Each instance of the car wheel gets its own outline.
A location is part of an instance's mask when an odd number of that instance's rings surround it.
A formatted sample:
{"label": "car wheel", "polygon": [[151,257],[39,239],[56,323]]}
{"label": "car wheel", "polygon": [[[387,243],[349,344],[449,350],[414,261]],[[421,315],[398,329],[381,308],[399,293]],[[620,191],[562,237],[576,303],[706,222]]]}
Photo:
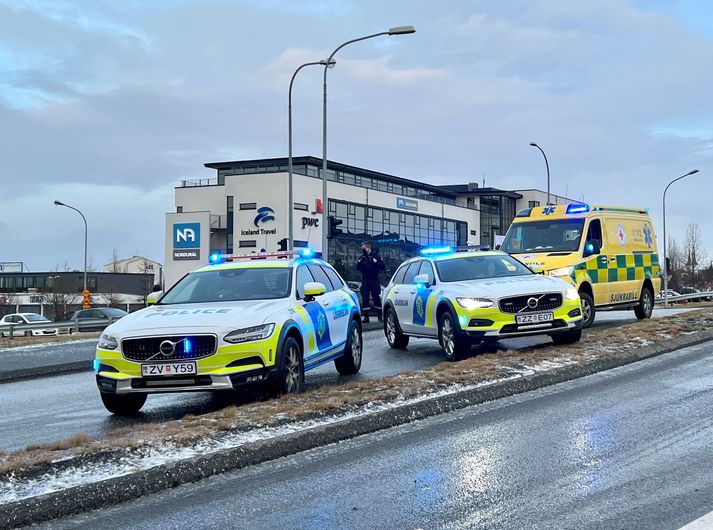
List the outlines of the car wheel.
{"label": "car wheel", "polygon": [[348,335],[343,355],[334,361],[336,369],[340,375],[353,375],[359,372],[362,363],[363,345],[362,336],[360,324],[356,320],[352,319],[349,326]]}
{"label": "car wheel", "polygon": [[147,398],[147,394],[129,394],[121,395],[104,393],[100,393],[102,401],[106,409],[113,414],[122,416],[127,415],[133,415],[139,412],[145,403]]}
{"label": "car wheel", "polygon": [[595,319],[596,311],[594,301],[591,295],[585,292],[580,292],[581,303],[583,316],[583,322],[582,327],[587,328],[591,327]]}
{"label": "car wheel", "polygon": [[642,290],[640,298],[639,303],[634,309],[636,317],[640,320],[652,318],[651,317],[653,309],[653,294],[649,288],[646,287]]}
{"label": "car wheel", "polygon": [[445,311],[441,316],[439,322],[439,341],[443,351],[447,360],[452,361],[456,361],[463,357],[469,350],[469,344],[462,335],[462,332],[457,327],[453,316],[450,311]]}
{"label": "car wheel", "polygon": [[27,337],[31,337],[32,335],[32,331],[28,330],[27,329],[24,333],[24,336]]}
{"label": "car wheel", "polygon": [[304,389],[304,362],[302,350],[296,339],[292,337],[287,337],[284,342],[279,360],[279,365],[277,373],[277,377],[272,386],[273,392],[279,395],[293,393],[301,393]]}
{"label": "car wheel", "polygon": [[405,335],[401,333],[396,315],[394,309],[391,307],[387,307],[384,318],[384,331],[390,348],[395,349],[405,349],[409,342],[409,336]]}
{"label": "car wheel", "polygon": [[580,341],[582,333],[581,329],[564,332],[551,335],[554,344],[559,345],[571,344]]}

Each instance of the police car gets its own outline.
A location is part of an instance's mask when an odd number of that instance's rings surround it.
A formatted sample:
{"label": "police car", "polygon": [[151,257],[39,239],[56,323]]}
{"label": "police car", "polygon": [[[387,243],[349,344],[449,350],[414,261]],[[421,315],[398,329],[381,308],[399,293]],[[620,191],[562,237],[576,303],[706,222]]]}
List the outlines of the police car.
{"label": "police car", "polygon": [[328,263],[312,257],[310,249],[303,249],[299,255],[291,253],[238,256],[227,258],[211,255],[212,264],[201,267],[186,275],[166,293],[152,293],[158,301],[149,307],[128,315],[105,329],[98,342],[94,364],[97,382],[103,403],[110,412],[117,414],[131,414],[141,409],[150,393],[227,390],[251,383],[265,383],[276,393],[300,392],[303,388],[305,371],[333,360],[339,374],[355,374],[361,369],[362,343],[359,303],[356,296]]}
{"label": "police car", "polygon": [[577,342],[581,336],[582,311],[580,298],[576,288],[558,278],[538,274],[506,253],[495,251],[481,251],[470,248],[456,249],[443,247],[423,249],[421,256],[407,261],[396,271],[386,289],[384,308],[384,332],[391,348],[401,349],[406,347],[411,336],[438,339],[447,359],[456,360],[467,352],[472,344],[501,338],[540,334],[549,334],[556,344]]}

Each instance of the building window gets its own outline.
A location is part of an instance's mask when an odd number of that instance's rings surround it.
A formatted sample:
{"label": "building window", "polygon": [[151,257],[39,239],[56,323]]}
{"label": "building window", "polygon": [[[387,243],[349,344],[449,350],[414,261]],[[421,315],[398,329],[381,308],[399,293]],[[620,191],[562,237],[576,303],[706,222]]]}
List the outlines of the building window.
{"label": "building window", "polygon": [[256,240],[243,240],[239,241],[239,248],[255,248],[257,247]]}
{"label": "building window", "polygon": [[529,208],[533,208],[541,206],[540,205],[540,201],[529,201],[528,206]]}
{"label": "building window", "polygon": [[30,296],[30,303],[33,304],[41,304],[43,301],[43,297],[41,296],[32,295],[34,296]]}
{"label": "building window", "polygon": [[309,211],[309,208],[307,204],[299,203],[294,203],[294,209],[296,210]]}
{"label": "building window", "polygon": [[240,203],[239,206],[239,210],[256,210],[256,203]]}
{"label": "building window", "polygon": [[179,213],[183,213],[183,206],[177,206],[176,210],[178,214]]}

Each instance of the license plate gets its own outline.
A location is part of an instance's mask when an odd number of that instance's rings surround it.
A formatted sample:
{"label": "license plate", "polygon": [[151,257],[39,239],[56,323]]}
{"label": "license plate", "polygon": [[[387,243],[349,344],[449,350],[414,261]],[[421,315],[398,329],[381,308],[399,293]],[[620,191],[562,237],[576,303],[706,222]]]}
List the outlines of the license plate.
{"label": "license plate", "polygon": [[534,323],[549,322],[554,320],[554,316],[551,312],[549,313],[542,313],[522,315],[516,315],[516,324],[529,324]]}
{"label": "license plate", "polygon": [[195,375],[197,372],[197,367],[195,362],[183,362],[179,363],[144,364],[141,366],[142,376],[164,376],[187,375]]}

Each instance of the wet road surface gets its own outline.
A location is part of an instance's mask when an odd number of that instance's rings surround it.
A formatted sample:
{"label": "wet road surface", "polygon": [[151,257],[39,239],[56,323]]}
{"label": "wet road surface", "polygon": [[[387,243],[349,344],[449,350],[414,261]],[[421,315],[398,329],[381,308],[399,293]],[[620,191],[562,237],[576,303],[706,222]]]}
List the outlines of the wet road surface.
{"label": "wet road surface", "polygon": [[124,505],[54,522],[46,528],[122,528],[126,529],[213,528],[486,528],[490,529],[531,528],[648,528],[675,529],[713,510],[713,362],[712,342],[574,381],[519,395],[357,438],[188,485]]}
{"label": "wet road surface", "polygon": [[[194,393],[151,395],[139,416],[127,418],[114,417],[105,410],[100,400],[93,374],[85,372],[0,384],[3,412],[0,416],[0,450],[8,451],[20,449],[31,444],[41,444],[63,439],[77,433],[84,433],[95,436],[138,422],[155,422],[181,418],[187,414],[201,414],[217,410],[231,404],[239,404],[263,398],[260,393],[245,391],[237,393]],[[332,362],[306,373],[306,383],[308,387],[326,384],[337,384],[352,380],[380,378],[410,370],[418,370],[444,361],[436,340],[412,339],[407,351],[390,350],[380,330],[364,333],[364,357],[361,371],[357,376],[345,377],[338,376]],[[636,320],[631,312],[600,313],[596,327],[628,323]],[[502,341],[498,347],[505,349],[552,343],[547,336]],[[94,342],[74,344],[80,354],[92,358]],[[41,351],[43,356],[48,355],[46,348],[22,349],[29,356]],[[0,351],[0,357],[8,351],[15,357],[20,357],[14,350]],[[61,355],[65,356],[70,345],[62,345]]]}

